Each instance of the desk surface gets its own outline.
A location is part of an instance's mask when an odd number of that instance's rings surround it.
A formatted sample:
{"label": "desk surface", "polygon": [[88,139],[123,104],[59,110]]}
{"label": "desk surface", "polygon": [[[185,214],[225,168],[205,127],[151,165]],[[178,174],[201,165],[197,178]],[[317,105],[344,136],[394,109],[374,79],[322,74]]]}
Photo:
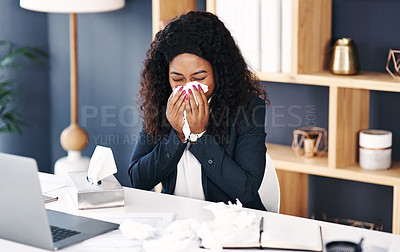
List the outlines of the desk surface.
{"label": "desk surface", "polygon": [[[156,213],[175,212],[175,219],[181,219],[194,218],[200,220],[210,220],[214,218],[210,211],[203,208],[208,202],[181,197],[140,190],[129,188],[124,188],[125,194],[125,207],[89,210],[77,210],[66,188],[65,187],[51,191],[51,194],[58,196],[59,200],[55,202],[47,203],[46,206],[49,209],[66,212],[72,214],[105,220],[110,220],[109,216],[122,218],[130,213]],[[387,251],[392,247],[391,251],[400,251],[400,236],[387,233],[363,229],[330,223],[318,221],[322,228],[324,243],[334,240],[345,240],[357,242],[364,236],[364,251]],[[40,249],[0,239],[0,251],[46,251]],[[261,211],[253,210],[258,217],[265,216],[272,218],[296,219],[296,221],[313,222],[313,220],[278,214]],[[99,251],[98,248],[95,249],[78,244],[61,250],[64,251]],[[119,230],[116,230],[116,239],[124,239]],[[189,251],[208,251],[196,247]],[[111,251],[108,247],[105,251]],[[46,175],[47,179],[52,177]],[[128,251],[136,251],[131,249]],[[232,250],[236,252],[239,250]]]}

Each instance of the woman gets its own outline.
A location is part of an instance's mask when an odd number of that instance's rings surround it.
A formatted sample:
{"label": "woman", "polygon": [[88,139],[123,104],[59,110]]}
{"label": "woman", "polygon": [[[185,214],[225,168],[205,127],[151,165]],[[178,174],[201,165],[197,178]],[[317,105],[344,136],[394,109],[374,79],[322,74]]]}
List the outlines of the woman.
{"label": "woman", "polygon": [[[215,15],[205,12],[190,12],[171,21],[164,30],[158,32],[148,51],[141,77],[140,97],[143,114],[143,129],[139,136],[129,167],[129,173],[133,187],[150,190],[161,181],[165,193],[213,201],[234,202],[238,198],[245,207],[265,210],[257,193],[262,181],[265,167],[265,104],[269,102],[264,91],[255,76],[249,71],[246,63],[229,31]],[[186,83],[197,82],[192,89],[185,90]],[[190,128],[190,134],[184,132],[185,120]]]}

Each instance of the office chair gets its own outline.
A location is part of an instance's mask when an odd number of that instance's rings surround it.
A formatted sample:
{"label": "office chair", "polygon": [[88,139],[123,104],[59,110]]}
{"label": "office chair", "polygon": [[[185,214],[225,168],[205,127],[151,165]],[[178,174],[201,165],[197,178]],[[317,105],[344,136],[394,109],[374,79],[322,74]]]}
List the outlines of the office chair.
{"label": "office chair", "polygon": [[269,155],[266,152],[266,165],[263,180],[259,189],[259,193],[262,202],[267,211],[279,213],[280,201],[280,190],[279,183],[275,168]]}

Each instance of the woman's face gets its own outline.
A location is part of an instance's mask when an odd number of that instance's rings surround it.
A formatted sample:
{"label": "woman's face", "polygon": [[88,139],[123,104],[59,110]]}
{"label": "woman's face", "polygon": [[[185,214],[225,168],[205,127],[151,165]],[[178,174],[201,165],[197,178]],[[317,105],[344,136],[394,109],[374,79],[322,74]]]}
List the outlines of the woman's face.
{"label": "woman's face", "polygon": [[208,90],[206,94],[207,98],[210,98],[213,92],[215,87],[213,73],[211,64],[206,60],[196,55],[187,53],[184,53],[177,56],[170,62],[169,67],[169,81],[172,89],[176,86],[183,86],[190,82],[195,81],[204,84],[208,86]]}

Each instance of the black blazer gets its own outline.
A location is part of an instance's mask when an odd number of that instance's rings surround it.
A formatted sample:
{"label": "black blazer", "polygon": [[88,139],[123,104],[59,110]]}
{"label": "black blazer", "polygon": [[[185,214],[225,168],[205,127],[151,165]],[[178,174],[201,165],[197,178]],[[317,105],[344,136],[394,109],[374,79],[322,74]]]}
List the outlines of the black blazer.
{"label": "black blazer", "polygon": [[[265,155],[266,151],[265,142],[266,133],[264,129],[265,119],[265,103],[258,97],[253,100],[253,105],[251,111],[245,113],[242,109],[238,113],[244,113],[243,119],[239,124],[231,123],[229,128],[228,143],[225,148],[218,143],[215,137],[206,132],[189,150],[201,164],[203,189],[206,200],[216,202],[222,201],[235,203],[237,197],[245,207],[256,209],[265,210],[258,193],[263,178],[265,167]],[[133,152],[130,165],[128,171],[133,187],[140,189],[150,190],[161,181],[164,193],[174,194],[177,174],[177,165],[186,146],[177,136],[173,128],[170,133],[156,144],[144,131],[140,132],[136,146]]]}

